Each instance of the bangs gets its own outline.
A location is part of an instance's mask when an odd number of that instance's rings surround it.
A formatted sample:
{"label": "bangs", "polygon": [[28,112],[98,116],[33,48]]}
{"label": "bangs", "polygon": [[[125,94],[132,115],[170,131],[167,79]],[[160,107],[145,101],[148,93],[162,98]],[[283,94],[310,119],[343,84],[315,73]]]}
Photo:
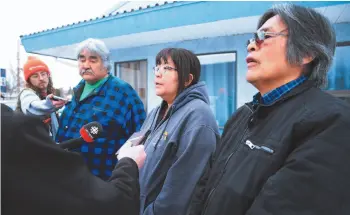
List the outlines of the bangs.
{"label": "bangs", "polygon": [[169,48],[166,49],[164,49],[159,52],[156,57],[156,65],[160,65],[161,64],[161,60],[163,60],[166,65],[168,63],[167,60],[170,56],[171,59],[171,49]]}

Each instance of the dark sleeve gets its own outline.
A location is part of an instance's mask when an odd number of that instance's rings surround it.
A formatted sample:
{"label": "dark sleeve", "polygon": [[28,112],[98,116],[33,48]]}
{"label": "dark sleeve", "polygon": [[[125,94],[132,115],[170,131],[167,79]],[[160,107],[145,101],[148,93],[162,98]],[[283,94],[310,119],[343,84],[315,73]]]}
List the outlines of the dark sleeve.
{"label": "dark sleeve", "polygon": [[118,189],[121,196],[120,198],[124,199],[125,203],[123,206],[128,213],[126,214],[135,214],[135,215],[139,213],[140,203],[140,193],[139,176],[139,172],[138,167],[135,161],[130,158],[122,158],[117,164],[109,180],[109,182],[115,186]]}
{"label": "dark sleeve", "polygon": [[205,200],[207,197],[208,193],[206,193],[206,187],[207,183],[212,167],[212,157],[207,163],[207,164],[201,177],[197,183],[191,198],[190,205],[188,210],[187,215],[200,215],[204,206]]}
{"label": "dark sleeve", "polygon": [[[82,214],[86,215],[93,214],[127,214],[134,215],[138,214],[139,196],[138,169],[135,162],[127,158],[121,160],[116,167],[109,182],[104,181],[90,173],[89,169],[87,168],[81,155],[77,153],[64,151],[58,147],[48,135],[42,123],[37,119],[30,118],[26,116],[17,117],[18,116],[1,118],[2,125],[7,124],[6,129],[2,130],[1,144],[2,146],[1,154],[2,172],[2,201],[3,209],[5,214],[59,214],[71,215]],[[18,208],[18,203],[22,204]]]}
{"label": "dark sleeve", "polygon": [[286,215],[298,214],[323,215],[334,214],[341,215],[349,214],[350,208],[350,172],[349,168],[350,160],[350,117],[339,114],[320,114],[309,117],[313,118],[295,127],[300,132],[306,133],[301,140],[295,143],[298,147],[289,155],[284,164],[276,173],[269,178],[256,198],[246,214],[253,215],[281,214]]}

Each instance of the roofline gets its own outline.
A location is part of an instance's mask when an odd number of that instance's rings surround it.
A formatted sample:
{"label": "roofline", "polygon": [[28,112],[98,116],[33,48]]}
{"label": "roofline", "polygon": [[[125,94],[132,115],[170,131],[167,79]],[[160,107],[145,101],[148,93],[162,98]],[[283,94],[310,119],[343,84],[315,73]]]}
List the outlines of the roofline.
{"label": "roofline", "polygon": [[116,4],[107,10],[103,13],[102,12],[102,17],[103,15],[108,16],[113,13],[117,10],[118,10],[122,7],[129,3],[131,1],[120,1],[120,2]]}
{"label": "roofline", "polygon": [[20,38],[26,38],[44,35],[51,32],[56,31],[65,30],[73,28],[97,23],[102,21],[106,21],[112,19],[135,15],[138,14],[145,13],[156,10],[159,10],[170,7],[175,7],[184,5],[188,4],[192,4],[201,2],[203,1],[189,1],[183,2],[175,1],[170,3],[166,2],[165,2],[161,6],[158,2],[153,6],[147,5],[147,7],[145,8],[140,7],[137,9],[132,9],[129,11],[124,10],[124,12],[122,13],[116,12],[114,15],[113,12],[108,15],[103,15],[99,17],[89,19],[89,20],[80,21],[71,23],[71,24],[64,25],[57,27],[27,34],[23,35],[20,35]]}
{"label": "roofline", "polygon": [[[53,50],[58,47],[64,48],[64,47],[79,43],[89,37],[103,39],[110,48],[122,48],[134,46],[135,44],[144,45],[149,43],[188,39],[192,39],[205,36],[216,36],[240,33],[246,33],[255,28],[256,22],[250,22],[243,24],[234,22],[234,20],[243,20],[246,18],[260,16],[269,8],[278,3],[272,1],[268,2],[254,2],[254,4],[248,4],[245,2],[225,2],[203,1],[195,2],[191,2],[180,2],[128,13],[110,17],[69,27],[24,37],[21,41],[26,51],[30,51],[53,54],[42,50]],[[317,9],[329,17],[334,22],[337,20],[349,20],[346,14],[350,7],[350,3],[342,2],[296,2],[296,4]],[[206,31],[200,27],[204,25],[212,26]],[[219,25],[212,24],[216,22],[223,23]],[[217,11],[214,12],[210,9],[214,7]],[[165,30],[172,33],[168,34],[164,34]],[[337,14],[331,14],[335,10]],[[199,27],[203,31],[197,31]],[[203,34],[204,30],[208,34]]]}
{"label": "roofline", "polygon": [[31,51],[26,53],[33,54],[44,56],[56,58],[59,58],[67,60],[72,60],[77,61],[77,59],[66,57],[58,56],[47,54],[36,52]]}

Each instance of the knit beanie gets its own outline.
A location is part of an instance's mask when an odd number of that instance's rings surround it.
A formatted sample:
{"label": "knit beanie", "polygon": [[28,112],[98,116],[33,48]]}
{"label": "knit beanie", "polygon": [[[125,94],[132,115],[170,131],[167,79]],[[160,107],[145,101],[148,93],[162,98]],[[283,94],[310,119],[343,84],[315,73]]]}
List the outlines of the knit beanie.
{"label": "knit beanie", "polygon": [[29,81],[27,80],[31,77],[30,76],[39,71],[43,72],[47,72],[49,76],[50,74],[50,72],[48,67],[44,62],[37,58],[33,56],[29,56],[27,61],[24,65],[23,69],[24,71],[24,75],[25,81]]}

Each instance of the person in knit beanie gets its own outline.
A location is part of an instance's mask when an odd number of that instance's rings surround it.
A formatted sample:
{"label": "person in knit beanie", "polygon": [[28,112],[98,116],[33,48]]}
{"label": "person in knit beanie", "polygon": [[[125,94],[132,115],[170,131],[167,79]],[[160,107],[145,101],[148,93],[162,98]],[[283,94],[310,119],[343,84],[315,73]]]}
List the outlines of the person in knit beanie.
{"label": "person in knit beanie", "polygon": [[16,111],[24,113],[26,115],[30,115],[39,116],[47,126],[46,126],[50,134],[53,138],[56,134],[58,126],[58,119],[56,111],[61,108],[65,105],[66,101],[61,100],[57,101],[53,100],[53,97],[55,89],[54,89],[49,68],[43,61],[38,58],[33,56],[29,56],[27,61],[23,67],[24,76],[26,83],[26,88],[19,93]]}

